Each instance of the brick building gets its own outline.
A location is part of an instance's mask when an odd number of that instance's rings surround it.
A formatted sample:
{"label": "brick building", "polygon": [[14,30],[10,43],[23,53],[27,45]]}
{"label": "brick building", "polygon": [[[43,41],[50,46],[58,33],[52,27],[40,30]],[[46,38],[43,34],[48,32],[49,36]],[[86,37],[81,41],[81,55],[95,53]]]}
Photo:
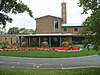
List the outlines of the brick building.
{"label": "brick building", "polygon": [[62,3],[61,4],[61,17],[59,17],[48,15],[40,17],[35,19],[36,21],[36,34],[30,35],[18,35],[19,37],[20,42],[22,42],[22,39],[21,39],[23,36],[25,42],[26,41],[28,44],[28,46],[36,46],[41,47],[41,43],[45,41],[47,41],[49,46],[50,47],[54,47],[52,46],[57,47],[58,47],[62,45],[62,42],[71,40],[74,41],[74,44],[82,44],[82,40],[85,38],[81,37],[79,33],[82,31],[82,27],[81,24],[68,24],[67,21],[67,14],[66,3],[64,2]]}
{"label": "brick building", "polygon": [[49,15],[48,15],[34,19],[36,20],[36,34],[59,34],[57,33],[64,34],[70,33],[73,34],[79,34],[80,31],[82,31],[82,27],[81,24],[73,24],[75,23],[71,24],[73,23],[68,24],[67,21],[67,14],[66,9],[67,11],[66,7],[66,3],[65,2],[61,3],[61,17],[57,17]]}
{"label": "brick building", "polygon": [[[28,46],[35,47],[41,47],[41,43],[45,41],[49,42],[48,43],[48,46],[51,47],[60,47],[62,43],[62,42],[71,40],[74,41],[74,44],[82,44],[82,40],[85,38],[81,37],[79,33],[81,32],[83,27],[82,28],[81,24],[71,24],[67,23],[67,14],[66,3],[64,2],[62,3],[61,4],[61,17],[57,17],[49,15],[43,16],[35,19],[36,21],[36,34],[33,34],[29,35],[31,34],[18,35],[12,36],[14,35],[10,36],[8,35],[4,36],[0,36],[0,38],[2,37],[3,39],[1,40],[5,40],[5,37],[11,45],[13,43],[18,43],[20,47],[22,43],[25,42],[26,42]],[[17,40],[19,41],[16,41]]]}
{"label": "brick building", "polygon": [[43,16],[43,17],[36,18],[36,34],[54,34],[61,33],[61,32],[62,18],[57,17],[48,15],[47,16]]}
{"label": "brick building", "polygon": [[2,41],[7,42],[8,42],[9,46],[17,44],[16,45],[18,44],[18,37],[15,35],[3,34],[1,35],[0,36],[0,42],[4,42]]}

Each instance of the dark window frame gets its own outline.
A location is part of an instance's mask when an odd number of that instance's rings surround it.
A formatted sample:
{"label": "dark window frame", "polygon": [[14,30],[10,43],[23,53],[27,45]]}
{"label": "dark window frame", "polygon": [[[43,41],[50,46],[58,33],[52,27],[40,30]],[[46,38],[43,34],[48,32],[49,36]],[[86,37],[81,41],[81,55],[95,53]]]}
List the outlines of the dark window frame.
{"label": "dark window frame", "polygon": [[67,30],[67,28],[63,28],[63,31],[66,32]]}
{"label": "dark window frame", "polygon": [[59,32],[59,20],[54,20],[54,32]]}
{"label": "dark window frame", "polygon": [[12,43],[12,37],[11,39],[11,45]]}
{"label": "dark window frame", "polygon": [[77,32],[78,32],[78,28],[74,28],[74,31]]}

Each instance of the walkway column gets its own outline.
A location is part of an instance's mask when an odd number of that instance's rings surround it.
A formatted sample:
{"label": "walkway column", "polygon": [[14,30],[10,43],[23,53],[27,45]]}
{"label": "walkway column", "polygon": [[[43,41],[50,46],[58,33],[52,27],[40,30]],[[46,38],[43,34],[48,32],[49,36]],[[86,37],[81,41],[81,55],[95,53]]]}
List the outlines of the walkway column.
{"label": "walkway column", "polygon": [[51,37],[49,37],[49,45],[51,48]]}
{"label": "walkway column", "polygon": [[41,45],[41,37],[39,35],[39,48]]}
{"label": "walkway column", "polygon": [[60,47],[62,44],[62,37],[60,35]]}
{"label": "walkway column", "polygon": [[30,47],[30,35],[28,38],[28,43]]}
{"label": "walkway column", "polygon": [[20,46],[20,38],[19,37],[21,36],[18,36],[16,40],[18,45],[18,49]]}
{"label": "walkway column", "polygon": [[21,36],[19,36],[19,44],[21,47],[22,39],[21,41]]}

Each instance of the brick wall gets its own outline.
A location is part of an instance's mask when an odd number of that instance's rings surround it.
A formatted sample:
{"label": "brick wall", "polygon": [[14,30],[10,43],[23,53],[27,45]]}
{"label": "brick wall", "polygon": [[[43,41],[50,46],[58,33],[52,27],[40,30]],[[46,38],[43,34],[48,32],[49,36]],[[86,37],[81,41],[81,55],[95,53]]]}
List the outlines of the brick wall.
{"label": "brick wall", "polygon": [[[60,18],[49,16],[44,16],[46,17],[38,18],[36,20],[36,34],[50,34],[57,33],[61,33],[61,27],[62,19]],[[59,31],[58,32],[54,32],[54,20],[58,20],[59,22]]]}
{"label": "brick wall", "polygon": [[[9,44],[18,43],[16,41],[17,37],[12,35],[12,36],[7,35],[9,36],[6,35],[4,36],[0,36],[0,42],[4,41],[8,41]],[[11,42],[11,40],[12,40],[12,41]]]}
{"label": "brick wall", "polygon": [[[73,26],[71,27],[63,27],[62,29],[62,33],[66,33],[79,34],[83,29],[83,27],[82,26],[76,27],[78,26],[74,27]],[[78,31],[74,31],[74,28],[78,28]],[[67,31],[64,31],[64,28],[67,28]]]}

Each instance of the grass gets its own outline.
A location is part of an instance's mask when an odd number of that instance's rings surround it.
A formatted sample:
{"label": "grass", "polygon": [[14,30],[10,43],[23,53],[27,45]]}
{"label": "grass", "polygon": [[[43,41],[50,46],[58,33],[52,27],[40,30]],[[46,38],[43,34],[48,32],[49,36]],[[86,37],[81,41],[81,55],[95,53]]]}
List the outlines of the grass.
{"label": "grass", "polygon": [[39,51],[35,50],[31,51],[18,51],[20,50],[16,51],[0,51],[0,56],[8,56],[21,57],[26,57],[39,58],[62,58],[75,57],[85,56],[92,55],[100,53],[100,51],[91,50],[89,51],[86,49],[82,50],[84,51],[76,52],[64,52],[50,51]]}
{"label": "grass", "polygon": [[97,54],[100,55],[100,52]]}
{"label": "grass", "polygon": [[14,69],[10,68],[0,68],[0,75],[100,75],[100,68],[85,68],[81,69],[83,68],[79,69],[73,69],[59,70],[56,69],[55,71],[54,69],[50,70],[49,68],[49,70],[45,69],[47,70],[43,69],[37,69],[39,70],[33,69],[27,69],[13,68]]}

